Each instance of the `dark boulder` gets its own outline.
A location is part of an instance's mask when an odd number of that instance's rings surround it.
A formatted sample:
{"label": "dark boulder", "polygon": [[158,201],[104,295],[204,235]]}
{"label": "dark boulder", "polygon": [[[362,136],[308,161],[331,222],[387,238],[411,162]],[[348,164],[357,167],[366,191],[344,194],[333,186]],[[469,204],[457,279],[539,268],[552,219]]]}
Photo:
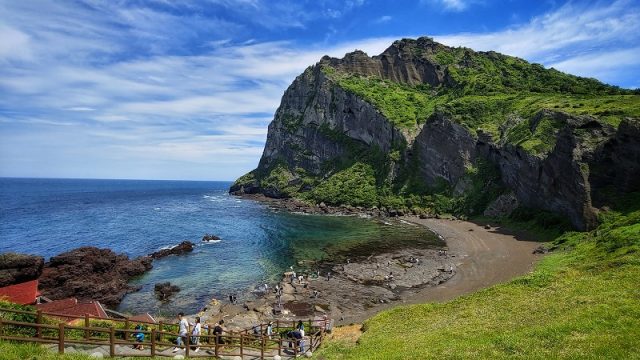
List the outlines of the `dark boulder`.
{"label": "dark boulder", "polygon": [[180,291],[180,287],[173,285],[169,282],[165,282],[163,283],[156,283],[154,286],[154,292],[159,301],[166,301],[175,294]]}
{"label": "dark boulder", "polygon": [[101,249],[93,247],[82,247],[77,249],[60,254],[51,258],[45,266],[40,279],[40,289],[45,296],[55,300],[71,297],[75,297],[81,300],[97,300],[108,306],[117,306],[128,292],[138,291],[139,287],[129,285],[128,281],[133,277],[141,275],[152,268],[150,257],[139,257],[131,260],[125,254],[117,254],[109,249]]}
{"label": "dark boulder", "polygon": [[24,282],[37,279],[42,274],[44,263],[43,257],[30,255],[13,253],[4,253],[0,255],[0,287],[7,286]]}
{"label": "dark boulder", "polygon": [[152,259],[157,259],[172,255],[181,255],[193,251],[194,245],[191,241],[184,241],[179,244],[168,249],[163,249],[155,252],[149,255]]}
{"label": "dark boulder", "polygon": [[213,235],[209,234],[205,234],[202,238],[202,239],[203,242],[207,242],[221,240],[220,237]]}

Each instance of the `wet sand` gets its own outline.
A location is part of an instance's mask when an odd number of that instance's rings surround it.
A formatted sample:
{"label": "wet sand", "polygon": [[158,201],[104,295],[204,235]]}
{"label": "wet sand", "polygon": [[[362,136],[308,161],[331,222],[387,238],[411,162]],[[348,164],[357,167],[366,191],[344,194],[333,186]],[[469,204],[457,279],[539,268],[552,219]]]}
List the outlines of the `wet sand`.
{"label": "wet sand", "polygon": [[[534,241],[534,235],[512,231],[499,227],[493,227],[486,229],[484,225],[466,221],[442,219],[421,219],[414,217],[404,217],[405,220],[428,227],[445,239],[449,251],[457,255],[456,274],[449,280],[439,285],[422,289],[393,304],[388,308],[402,304],[415,304],[433,302],[444,302],[469,293],[501,283],[506,282],[516,277],[530,272],[542,255],[532,253],[541,243]],[[342,323],[359,323],[374,315],[382,309],[378,309],[344,319]]]}
{"label": "wet sand", "polygon": [[[272,310],[277,298],[272,288],[262,297],[241,305],[234,305],[222,303],[212,304],[200,314],[211,323],[223,317],[232,328],[246,328],[263,320],[278,318],[284,320],[305,319],[327,315],[339,325],[361,322],[383,310],[401,305],[445,301],[506,281],[529,272],[541,256],[532,253],[541,244],[534,241],[531,235],[509,231],[498,227],[485,228],[483,224],[476,224],[468,221],[437,219],[421,219],[411,216],[401,218],[418,226],[426,226],[446,240],[447,252],[442,255],[438,249],[403,249],[370,257],[349,263],[332,265],[331,280],[326,280],[325,272],[318,278],[312,276],[300,283],[286,275],[278,285],[284,289],[281,301],[284,305],[284,314],[273,316]],[[385,278],[391,271],[394,275],[393,279]]]}

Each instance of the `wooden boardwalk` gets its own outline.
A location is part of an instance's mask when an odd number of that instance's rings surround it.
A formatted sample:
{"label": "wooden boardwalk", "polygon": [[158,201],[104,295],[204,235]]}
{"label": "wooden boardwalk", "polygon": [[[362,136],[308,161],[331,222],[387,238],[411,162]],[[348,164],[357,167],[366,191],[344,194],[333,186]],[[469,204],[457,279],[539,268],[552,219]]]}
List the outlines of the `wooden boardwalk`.
{"label": "wooden boardwalk", "polygon": [[[75,320],[84,323],[80,326],[68,324],[69,319],[52,314],[0,308],[0,340],[40,343],[58,353],[82,353],[100,357],[174,357],[178,355],[191,358],[250,359],[293,358],[316,350],[321,344],[329,324],[329,320],[309,320],[305,322],[306,336],[302,339],[290,339],[281,335],[295,329],[296,321],[273,320],[274,335],[270,337],[263,335],[267,325],[259,324],[259,335],[254,335],[252,330],[226,331],[220,336],[213,335],[211,327],[204,329],[199,337],[198,352],[189,342],[192,337],[186,337],[186,346],[176,350],[173,343],[178,336],[176,324],[160,324],[147,323],[145,330],[136,330],[132,328],[135,323],[117,319],[97,319],[87,316]],[[144,333],[144,342],[136,342],[134,333]],[[22,321],[7,320],[18,316]],[[140,345],[145,349],[140,350],[133,347]]]}

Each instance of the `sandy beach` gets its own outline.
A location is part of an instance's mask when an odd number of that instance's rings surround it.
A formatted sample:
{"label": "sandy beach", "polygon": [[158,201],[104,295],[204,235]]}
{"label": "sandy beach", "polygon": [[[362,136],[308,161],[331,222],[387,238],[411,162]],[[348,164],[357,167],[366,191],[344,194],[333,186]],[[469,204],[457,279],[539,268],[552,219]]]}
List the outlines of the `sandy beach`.
{"label": "sandy beach", "polygon": [[[456,254],[456,274],[447,281],[434,287],[427,287],[406,296],[401,300],[392,304],[394,306],[401,304],[412,304],[447,301],[466,294],[504,282],[529,272],[542,255],[533,254],[533,250],[539,246],[539,242],[534,241],[533,235],[492,226],[488,230],[483,225],[467,221],[443,219],[421,219],[414,217],[406,217],[405,220],[428,227],[445,239],[449,252]],[[342,323],[360,323],[381,310],[377,309],[354,316],[346,317]]]}
{"label": "sandy beach", "polygon": [[[342,264],[333,264],[330,270],[324,269],[318,277],[312,276],[300,281],[291,279],[291,274],[286,274],[278,285],[282,294],[280,300],[283,311],[274,317],[285,320],[305,319],[327,315],[339,325],[362,322],[379,312],[399,305],[446,301],[511,279],[529,272],[541,255],[533,254],[533,250],[540,245],[531,235],[509,231],[499,227],[491,227],[466,221],[442,219],[420,219],[411,215],[401,219],[431,229],[446,241],[446,254],[438,249],[401,249]],[[223,318],[231,328],[247,328],[262,321],[274,318],[272,310],[279,300],[272,287],[269,292],[253,301],[234,305],[214,300],[201,315],[209,324]],[[328,271],[331,275],[329,279],[325,278]]]}

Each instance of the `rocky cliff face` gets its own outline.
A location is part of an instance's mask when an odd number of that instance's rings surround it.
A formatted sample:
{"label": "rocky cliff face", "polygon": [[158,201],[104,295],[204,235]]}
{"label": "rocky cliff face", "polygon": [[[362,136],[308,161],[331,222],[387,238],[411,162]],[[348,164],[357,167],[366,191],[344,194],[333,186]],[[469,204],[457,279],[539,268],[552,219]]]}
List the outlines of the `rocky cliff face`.
{"label": "rocky cliff face", "polygon": [[[448,48],[427,38],[398,41],[379,56],[370,57],[358,50],[340,59],[326,57],[297,77],[287,90],[269,128],[266,145],[258,168],[238,180],[231,188],[231,193],[263,193],[272,197],[298,197],[310,202],[338,202],[333,198],[323,198],[328,189],[358,182],[358,178],[350,182],[348,176],[361,176],[362,172],[353,172],[354,164],[363,163],[375,170],[376,198],[379,206],[416,207],[416,201],[428,209],[435,194],[443,194],[453,199],[470,192],[486,191],[489,187],[502,189],[502,193],[513,193],[521,206],[549,211],[565,217],[578,229],[590,229],[596,225],[596,211],[592,199],[594,191],[613,187],[619,191],[637,191],[640,187],[640,140],[639,121],[636,116],[625,117],[616,129],[616,119],[597,115],[611,113],[592,111],[595,115],[580,115],[574,109],[586,106],[582,103],[573,104],[572,91],[581,93],[587,101],[596,102],[598,96],[627,96],[635,104],[630,113],[638,112],[638,97],[589,79],[577,78],[494,53],[477,53],[467,49]],[[498,171],[498,179],[479,179],[485,182],[479,186],[477,170],[479,163],[488,163]],[[559,105],[520,105],[524,96],[532,97],[531,103],[557,101]],[[492,93],[485,95],[487,85],[475,82],[487,74]],[[415,123],[409,126],[395,119],[415,115]],[[424,118],[419,118],[426,106],[431,109]],[[356,189],[342,188],[346,193]]]}

